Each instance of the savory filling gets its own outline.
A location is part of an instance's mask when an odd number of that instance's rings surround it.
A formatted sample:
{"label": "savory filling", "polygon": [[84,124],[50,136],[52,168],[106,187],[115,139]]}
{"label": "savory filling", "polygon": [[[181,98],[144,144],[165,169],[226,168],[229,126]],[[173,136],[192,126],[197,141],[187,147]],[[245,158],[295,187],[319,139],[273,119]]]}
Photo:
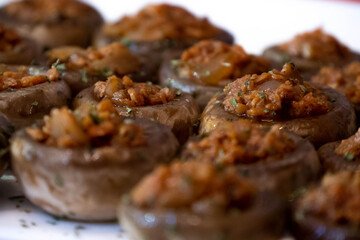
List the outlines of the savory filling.
{"label": "savory filling", "polygon": [[345,160],[350,161],[354,161],[360,158],[360,128],[355,134],[347,139],[341,141],[341,142],[335,149],[335,153],[336,153],[341,156],[343,156]]}
{"label": "savory filling", "polygon": [[13,31],[4,27],[4,26],[0,24],[0,52],[4,52],[9,51],[15,48],[15,46],[21,42],[21,39],[19,35]]}
{"label": "savory filling", "polygon": [[300,202],[300,207],[303,211],[305,215],[307,214],[323,218],[337,224],[351,225],[355,224],[359,227],[360,221],[360,172],[344,172],[346,171],[331,175],[325,175],[320,186],[308,192],[308,193]]}
{"label": "savory filling", "polygon": [[27,70],[24,68],[23,70],[15,71],[8,71],[0,72],[0,91],[6,90],[11,92],[15,89],[25,88],[30,87],[47,82],[51,83],[57,81],[59,76],[56,68],[54,67],[53,67],[47,71],[46,75],[33,75],[29,74]]}
{"label": "savory filling", "polygon": [[215,163],[217,165],[225,165],[250,164],[262,161],[267,162],[278,161],[283,159],[284,155],[291,152],[295,149],[295,143],[284,132],[280,131],[278,126],[264,127],[259,125],[253,124],[248,120],[241,120],[234,122],[227,122],[217,128],[204,138],[198,142],[190,142],[184,152],[184,158],[188,160],[195,160],[203,162]]}
{"label": "savory filling", "polygon": [[244,210],[250,207],[254,200],[256,192],[255,187],[237,174],[235,169],[230,167],[224,169],[220,169],[211,164],[192,161],[187,162],[175,162],[169,166],[159,166],[151,173],[144,178],[131,192],[131,201],[136,207],[155,208],[186,209],[201,214],[209,214],[222,213],[231,209],[237,209]]}
{"label": "savory filling", "polygon": [[149,5],[142,9],[134,16],[125,16],[117,22],[113,24],[104,26],[104,34],[115,37],[125,37],[131,40],[140,40],[148,41],[168,39],[203,39],[212,37],[219,32],[219,29],[211,25],[206,18],[201,19],[197,18],[185,9],[167,4],[160,4],[156,5]]}
{"label": "savory filling", "polygon": [[51,50],[46,53],[50,62],[56,64],[60,69],[69,70],[84,70],[88,73],[104,75],[105,76],[109,76],[113,74],[118,74],[122,75],[134,72],[139,69],[140,65],[138,58],[133,55],[127,47],[119,43],[113,43],[98,50],[95,50],[90,48],[86,50],[78,47],[61,47]]}
{"label": "savory filling", "polygon": [[30,1],[26,0],[24,1],[15,1],[10,3],[5,6],[5,10],[7,14],[16,18],[23,21],[37,23],[42,22],[57,23],[64,20],[69,19],[76,19],[80,16],[85,14],[89,15],[94,12],[92,8],[78,1],[70,0],[32,0]]}
{"label": "savory filling", "polygon": [[249,55],[245,52],[241,46],[237,45],[231,45],[218,41],[204,40],[183,52],[178,67],[179,75],[182,77],[188,78],[201,84],[219,86],[223,82],[227,80],[227,82],[231,79],[235,79],[251,73],[260,73],[269,70],[269,63],[266,59]]}
{"label": "savory filling", "polygon": [[307,59],[316,60],[320,60],[328,62],[337,62],[349,57],[351,53],[347,47],[343,45],[334,37],[330,35],[325,33],[322,29],[316,29],[316,30],[297,35],[294,39],[279,46],[280,49],[286,52],[290,55],[300,57]]}
{"label": "savory filling", "polygon": [[138,147],[146,144],[143,131],[140,127],[132,123],[128,123],[118,116],[112,103],[108,100],[104,100],[95,106],[85,105],[75,111],[71,111],[66,107],[51,110],[50,115],[44,117],[45,123],[43,127],[30,127],[25,129],[28,135],[35,140],[53,146],[67,148],[72,148],[87,147],[92,148],[110,145],[124,147]]}
{"label": "savory filling", "polygon": [[314,116],[328,112],[330,107],[327,98],[321,90],[313,87],[312,85],[304,81],[293,64],[289,63],[284,65],[281,71],[274,70],[257,75],[256,74],[246,75],[227,85],[224,89],[226,96],[223,102],[226,111],[235,113],[249,117],[258,117],[271,119],[276,118],[294,118]]}
{"label": "savory filling", "polygon": [[106,82],[100,81],[95,84],[94,88],[94,92],[95,98],[99,100],[104,99],[110,99],[112,103],[117,106],[136,107],[154,105],[161,104],[165,104],[174,100],[176,95],[182,94],[174,89],[166,88],[160,88],[159,86],[151,84],[150,82],[146,83],[134,83],[129,77],[125,76],[123,78],[119,78],[115,76],[110,76]]}
{"label": "savory filling", "polygon": [[342,68],[327,67],[323,67],[317,75],[312,78],[312,82],[320,83],[334,88],[344,94],[350,102],[355,103],[360,103],[360,62],[352,62],[352,63]]}

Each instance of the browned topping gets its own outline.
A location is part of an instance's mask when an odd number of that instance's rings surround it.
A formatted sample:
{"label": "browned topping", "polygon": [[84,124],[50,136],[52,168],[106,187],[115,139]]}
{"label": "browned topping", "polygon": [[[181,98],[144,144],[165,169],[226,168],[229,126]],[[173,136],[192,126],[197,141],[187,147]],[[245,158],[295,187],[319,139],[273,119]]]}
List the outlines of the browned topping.
{"label": "browned topping", "polygon": [[120,106],[135,107],[153,105],[160,104],[164,104],[173,101],[175,97],[175,89],[163,88],[158,87],[158,86],[146,83],[134,83],[129,77],[125,76],[123,78],[119,78],[115,76],[110,76],[106,82],[97,82],[94,87],[94,94],[97,99],[110,99],[115,105]]}
{"label": "browned topping", "polygon": [[344,156],[345,159],[349,161],[352,161],[356,159],[359,159],[360,155],[360,128],[355,134],[347,139],[341,141],[341,144],[335,148],[335,152],[339,155]]}
{"label": "browned topping", "polygon": [[231,45],[218,41],[204,40],[183,52],[178,69],[181,77],[186,77],[204,84],[218,86],[221,82],[221,81],[233,79],[244,76],[245,74],[256,73],[261,73],[269,69],[269,63],[266,59],[249,55],[245,52],[241,46],[237,45]]}
{"label": "browned topping", "polygon": [[273,118],[277,116],[297,118],[298,117],[305,117],[317,115],[325,113],[329,110],[329,104],[325,95],[320,90],[313,87],[308,83],[304,81],[296,70],[293,64],[285,64],[281,72],[274,70],[258,75],[247,75],[227,85],[224,89],[226,96],[224,103],[225,110],[249,117]]}
{"label": "browned topping", "polygon": [[104,31],[106,35],[117,37],[125,37],[132,40],[143,40],[147,41],[167,39],[186,39],[188,38],[203,39],[212,37],[220,30],[210,24],[206,18],[199,19],[183,8],[165,4],[161,4],[157,5],[149,5],[142,9],[134,16],[125,16],[117,22],[113,24],[105,26]]}
{"label": "browned topping", "polygon": [[281,50],[288,52],[290,55],[302,57],[307,59],[320,60],[328,62],[336,62],[349,57],[350,53],[349,49],[340,43],[337,39],[330,35],[325,33],[322,29],[316,29],[316,30],[297,35],[294,39],[290,41],[279,46]]}
{"label": "browned topping", "polygon": [[300,202],[300,206],[304,213],[317,216],[325,219],[337,224],[345,224],[354,225],[352,224],[360,225],[360,172],[341,172],[333,175],[325,175],[322,181],[321,186],[310,191]]}
{"label": "browned topping", "polygon": [[131,193],[132,203],[138,207],[189,209],[195,212],[202,213],[214,213],[214,211],[223,211],[231,208],[246,209],[252,204],[255,194],[255,188],[236,174],[235,169],[228,167],[221,171],[211,164],[193,161],[186,162],[175,162],[169,166],[160,166],[147,176],[135,187]]}
{"label": "browned topping", "polygon": [[0,24],[0,51],[4,51],[3,52],[12,50],[17,44],[21,42],[21,39],[19,35],[13,31],[9,29],[6,28]]}
{"label": "browned topping", "polygon": [[67,70],[78,70],[85,69],[89,73],[102,74],[106,76],[116,73],[121,75],[131,73],[139,69],[140,65],[138,58],[133,55],[127,47],[119,43],[113,43],[98,50],[94,50],[90,48],[86,50],[81,48],[75,47],[61,47],[48,51],[47,55],[51,63],[59,59],[59,63],[64,63]]}
{"label": "browned topping", "polygon": [[69,19],[76,19],[80,16],[85,14],[89,16],[94,14],[94,10],[89,6],[78,1],[70,0],[26,0],[22,1],[15,1],[10,3],[5,6],[6,13],[23,21],[32,22],[38,23],[42,21],[53,22],[58,22],[62,20]]}
{"label": "browned topping", "polygon": [[53,82],[58,80],[58,73],[56,69],[57,68],[52,68],[47,71],[46,75],[30,75],[27,71],[23,70],[22,72],[22,70],[15,72],[5,71],[7,72],[0,73],[0,91],[4,90],[24,88],[31,87],[35,85],[47,82]]}
{"label": "browned topping", "polygon": [[287,135],[280,131],[278,126],[272,126],[271,128],[265,127],[259,125],[253,124],[248,120],[239,120],[239,121],[230,123],[230,122],[225,123],[210,133],[211,134],[198,142],[190,142],[187,147],[184,153],[184,158],[188,160],[194,160],[224,165],[249,164],[261,161],[269,162],[281,160],[285,154],[294,150],[295,144]]}
{"label": "browned topping", "polygon": [[27,134],[37,141],[53,146],[68,148],[87,147],[99,147],[110,144],[112,145],[124,147],[135,147],[144,145],[145,141],[142,129],[136,125],[130,123],[126,123],[117,115],[114,107],[109,100],[104,100],[98,104],[95,108],[91,106],[85,105],[73,112],[65,107],[58,109],[53,109],[49,116],[44,116],[45,124],[42,128],[32,127],[26,129]]}
{"label": "browned topping", "polygon": [[342,68],[327,67],[323,67],[317,75],[312,78],[313,82],[324,84],[336,89],[342,93],[348,98],[350,102],[356,103],[360,103],[360,62],[352,62],[352,63]]}

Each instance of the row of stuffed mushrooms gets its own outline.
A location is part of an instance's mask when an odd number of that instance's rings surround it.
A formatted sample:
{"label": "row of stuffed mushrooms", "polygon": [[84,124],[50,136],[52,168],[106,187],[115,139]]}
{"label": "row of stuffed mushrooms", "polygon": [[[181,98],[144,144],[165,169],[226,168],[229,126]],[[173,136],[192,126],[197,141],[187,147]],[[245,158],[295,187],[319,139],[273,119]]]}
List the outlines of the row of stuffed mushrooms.
{"label": "row of stuffed mushrooms", "polygon": [[204,19],[197,18],[182,8],[164,4],[147,6],[135,15],[124,17],[115,23],[102,25],[103,20],[94,8],[73,0],[35,0],[10,3],[0,9],[0,74],[0,172],[4,172],[11,159],[11,167],[28,199],[48,213],[82,221],[108,221],[117,218],[132,239],[275,239],[281,237],[287,228],[299,239],[356,239],[360,237],[359,197],[360,141],[357,118],[360,99],[360,67],[359,56],[321,29],[297,35],[293,40],[265,50],[263,56],[249,55],[241,46],[233,44],[233,36]]}

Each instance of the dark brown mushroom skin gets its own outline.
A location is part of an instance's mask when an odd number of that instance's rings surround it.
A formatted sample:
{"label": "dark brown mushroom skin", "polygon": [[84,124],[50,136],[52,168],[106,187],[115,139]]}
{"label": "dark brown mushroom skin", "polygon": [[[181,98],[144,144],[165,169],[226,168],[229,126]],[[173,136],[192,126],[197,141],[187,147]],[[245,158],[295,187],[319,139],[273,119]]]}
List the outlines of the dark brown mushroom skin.
{"label": "dark brown mushroom skin", "polygon": [[[261,190],[275,193],[286,201],[292,197],[299,189],[306,187],[317,180],[321,172],[321,165],[316,151],[311,143],[307,140],[300,137],[295,134],[284,130],[280,130],[285,132],[289,138],[295,143],[295,147],[294,151],[284,155],[283,158],[272,162],[266,162],[260,161],[256,163],[248,164],[236,164],[239,174],[254,182]],[[182,154],[182,159],[186,162],[186,155]],[[193,141],[199,141],[199,138],[193,138]]]}
{"label": "dark brown mushroom skin", "polygon": [[360,169],[360,160],[358,159],[347,160],[344,156],[340,155],[339,155],[334,151],[337,146],[342,142],[340,141],[336,141],[338,142],[334,142],[328,143],[322,146],[318,149],[318,155],[325,171],[335,172],[343,170],[352,171],[359,171]]}
{"label": "dark brown mushroom skin", "polygon": [[291,229],[293,233],[296,240],[356,240],[360,239],[360,231],[358,226],[345,225],[337,225],[327,220],[317,216],[313,216],[309,214],[305,214],[302,210],[298,210],[295,205],[292,217]]}
{"label": "dark brown mushroom skin", "polygon": [[[333,100],[333,107],[329,112],[317,116],[280,121],[271,120],[271,121],[251,119],[255,122],[265,125],[270,125],[279,124],[282,128],[294,133],[310,141],[317,148],[326,143],[335,141],[347,138],[353,134],[356,130],[356,122],[354,110],[346,98],[346,97],[335,90],[327,87],[320,87],[328,98]],[[225,111],[222,102],[226,95],[223,93],[212,98],[202,114],[199,132],[201,134],[209,132],[224,121],[235,121],[243,117],[236,114]]]}
{"label": "dark brown mushroom skin", "polygon": [[[181,144],[184,144],[189,137],[193,134],[200,115],[199,107],[193,98],[187,93],[182,92],[181,94],[176,96],[174,100],[168,103],[155,105],[151,106],[135,107],[128,108],[124,107],[115,107],[120,116],[128,116],[148,119],[159,122],[170,127]],[[75,98],[73,105],[76,108],[87,103],[96,103],[99,101],[95,99],[93,87],[81,91]]]}
{"label": "dark brown mushroom skin", "polygon": [[178,150],[178,142],[169,129],[161,124],[144,119],[133,119],[129,120],[143,129],[147,145],[133,148],[122,148],[114,146],[107,146],[91,149],[86,147],[82,148],[69,149],[54,147],[35,141],[27,135],[24,130],[20,130],[13,135],[11,142],[11,151],[13,171],[20,183],[26,197],[35,204],[52,214],[65,216],[71,219],[90,221],[103,221],[116,219],[116,209],[120,196],[130,190],[143,175],[151,171],[157,164],[169,162]]}
{"label": "dark brown mushroom skin", "polygon": [[8,119],[5,115],[0,112],[0,177],[6,169],[8,165],[9,156],[8,152],[9,148],[9,139],[14,129],[13,128]]}
{"label": "dark brown mushroom skin", "polygon": [[246,239],[253,240],[270,240],[279,239],[282,235],[284,224],[284,209],[279,199],[270,194],[263,193],[259,193],[253,206],[246,210],[229,212],[222,214],[206,216],[196,214],[188,210],[158,209],[145,209],[133,206],[130,200],[124,197],[118,209],[118,217],[121,224],[125,230],[130,235],[131,239],[182,240],[204,240],[202,239],[213,240],[223,239],[232,240]]}
{"label": "dark brown mushroom skin", "polygon": [[[264,50],[263,56],[276,62],[283,64],[290,62],[294,63],[297,68],[303,76],[305,80],[310,81],[311,77],[317,74],[320,69],[325,66],[329,66],[329,64],[324,61],[308,59],[302,57],[292,56],[286,52],[282,50],[277,46],[273,46]],[[360,54],[356,53],[353,53],[353,56],[350,58],[338,63],[333,63],[334,66],[343,66],[352,61],[360,59]]]}
{"label": "dark brown mushroom skin", "polygon": [[[30,125],[41,119],[45,114],[49,113],[52,108],[57,107],[66,106],[70,100],[71,94],[68,86],[64,81],[60,80],[59,81],[48,83],[48,82],[25,88],[18,89],[4,90],[0,92],[0,112],[5,114],[16,129]],[[42,74],[46,75],[46,71],[40,67],[25,67],[30,74]],[[10,70],[11,71],[15,71],[20,67],[16,66],[12,66],[0,65],[0,71]]]}
{"label": "dark brown mushroom skin", "polygon": [[34,40],[26,39],[22,39],[22,41],[17,45],[16,45],[14,49],[7,51],[0,52],[0,63],[4,64],[15,65],[29,65],[33,63],[37,63],[41,61],[42,56],[41,55],[41,51],[40,46],[33,41]]}
{"label": "dark brown mushroom skin", "polygon": [[53,19],[48,19],[45,21],[26,21],[19,19],[15,16],[12,15],[7,12],[7,5],[2,6],[0,9],[0,22],[5,25],[13,29],[22,36],[33,39],[45,48],[50,48],[67,45],[73,45],[85,47],[89,46],[95,31],[103,24],[103,18],[97,11],[86,4],[82,3],[88,9],[86,12],[82,12],[75,18],[69,18],[66,16],[62,16],[60,12],[57,17],[54,15]]}
{"label": "dark brown mushroom skin", "polygon": [[[107,45],[115,41],[119,41],[128,46],[133,53],[140,58],[142,63],[147,66],[148,70],[154,78],[148,80],[158,84],[159,79],[158,71],[163,60],[165,55],[169,52],[179,52],[191,46],[201,39],[189,39],[180,41],[176,39],[166,39],[154,41],[133,41],[126,38],[115,38],[106,36],[100,32],[97,36],[94,41],[94,45],[99,48]],[[232,44],[234,40],[231,34],[221,29],[218,34],[211,39],[222,41],[226,43]]]}

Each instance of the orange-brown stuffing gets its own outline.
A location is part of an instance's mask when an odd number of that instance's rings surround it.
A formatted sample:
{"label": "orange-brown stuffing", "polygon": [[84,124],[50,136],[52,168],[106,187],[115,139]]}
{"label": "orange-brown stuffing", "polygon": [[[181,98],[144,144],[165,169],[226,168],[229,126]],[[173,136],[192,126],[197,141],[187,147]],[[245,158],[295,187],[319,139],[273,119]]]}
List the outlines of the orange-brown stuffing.
{"label": "orange-brown stuffing", "polygon": [[341,141],[341,142],[335,149],[335,153],[344,157],[345,160],[350,161],[354,161],[360,157],[360,128],[355,134],[347,139]]}
{"label": "orange-brown stuffing", "polygon": [[212,214],[225,211],[232,208],[243,209],[250,207],[253,202],[256,192],[255,187],[239,176],[234,168],[229,167],[221,170],[217,169],[214,165],[207,163],[192,161],[186,162],[175,162],[168,166],[159,166],[151,173],[144,178],[131,192],[131,200],[134,205],[139,207],[154,208],[186,209],[203,214]]}
{"label": "orange-brown stuffing", "polygon": [[211,25],[206,18],[201,19],[197,18],[185,9],[167,4],[159,4],[157,5],[148,5],[133,16],[125,16],[117,22],[113,24],[105,26],[104,31],[106,35],[117,37],[125,37],[131,40],[139,40],[148,41],[168,39],[201,39],[213,37],[219,30],[219,29]]}
{"label": "orange-brown stuffing", "polygon": [[100,74],[107,76],[114,74],[118,74],[121,75],[131,73],[139,69],[140,65],[138,58],[133,55],[127,47],[119,43],[113,43],[98,50],[91,49],[93,48],[84,49],[77,47],[61,47],[50,50],[46,53],[51,63],[58,61],[57,64],[64,64],[64,69],[69,70],[86,70],[87,73]]}
{"label": "orange-brown stuffing", "polygon": [[328,67],[323,67],[317,75],[312,78],[312,82],[320,83],[334,88],[344,94],[350,102],[355,103],[360,103],[360,62],[353,62],[348,65],[342,68]]}
{"label": "orange-brown stuffing", "polygon": [[325,33],[322,29],[316,29],[316,30],[297,35],[294,39],[279,46],[280,49],[288,53],[289,55],[301,57],[308,59],[315,60],[319,60],[327,62],[338,62],[349,57],[351,53],[347,47],[343,45],[334,37],[330,35]]}
{"label": "orange-brown stuffing", "polygon": [[226,96],[223,102],[226,111],[232,112],[249,117],[258,117],[271,119],[276,117],[295,118],[305,117],[319,115],[328,112],[329,108],[329,103],[326,96],[319,89],[315,88],[309,83],[304,81],[300,75],[295,69],[293,64],[288,63],[284,65],[281,71],[274,70],[257,75],[256,74],[246,75],[227,85],[224,89]]}
{"label": "orange-brown stuffing", "polygon": [[30,87],[47,82],[54,82],[58,80],[58,73],[56,69],[57,68],[52,68],[47,71],[46,75],[32,75],[28,73],[24,68],[24,70],[14,71],[6,71],[0,74],[0,91],[17,89]]}
{"label": "orange-brown stuffing", "polygon": [[299,206],[305,215],[315,216],[330,222],[337,224],[341,224],[354,226],[355,225],[360,226],[360,172],[347,172],[343,171],[336,174],[329,174],[324,177],[320,186],[309,191],[307,195],[299,202]]}
{"label": "orange-brown stuffing", "polygon": [[125,76],[123,78],[119,78],[115,76],[110,76],[106,82],[101,81],[96,83],[94,87],[94,95],[98,100],[103,99],[110,99],[112,103],[118,106],[136,107],[168,103],[174,100],[176,94],[174,89],[165,88],[161,88],[157,86],[150,83],[134,83],[129,77]]}
{"label": "orange-brown stuffing", "polygon": [[201,84],[217,86],[223,81],[238,78],[251,73],[261,73],[270,69],[269,63],[266,59],[249,55],[245,52],[241,46],[237,45],[230,45],[219,41],[207,40],[203,40],[190,48],[183,52],[178,67],[179,75],[182,77],[188,78]]}
{"label": "orange-brown stuffing", "polygon": [[212,163],[222,165],[250,164],[262,161],[267,162],[283,160],[284,155],[291,152],[295,149],[295,143],[284,132],[280,131],[278,126],[266,127],[252,123],[248,120],[240,120],[235,122],[227,122],[217,128],[201,140],[197,142],[190,142],[184,152],[183,157],[184,159]]}
{"label": "orange-brown stuffing", "polygon": [[65,148],[94,147],[99,147],[107,145],[112,145],[124,147],[135,147],[144,145],[146,142],[143,134],[143,130],[138,126],[134,124],[125,122],[117,115],[114,107],[109,100],[104,100],[94,107],[85,105],[73,112],[66,107],[51,110],[50,115],[44,117],[45,123],[43,127],[30,127],[26,128],[27,134],[36,141],[44,143],[53,146]]}

